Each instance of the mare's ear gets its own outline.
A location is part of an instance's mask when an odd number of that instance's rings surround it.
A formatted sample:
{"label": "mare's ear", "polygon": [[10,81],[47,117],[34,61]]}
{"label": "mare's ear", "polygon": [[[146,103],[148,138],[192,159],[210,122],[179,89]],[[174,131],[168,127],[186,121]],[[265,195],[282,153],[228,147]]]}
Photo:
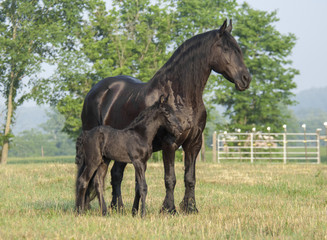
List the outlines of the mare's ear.
{"label": "mare's ear", "polygon": [[219,30],[219,34],[222,35],[226,30],[227,24],[227,20],[226,18],[223,24],[220,28]]}
{"label": "mare's ear", "polygon": [[226,29],[227,32],[231,33],[232,29],[232,21],[230,18],[230,24],[229,25]]}

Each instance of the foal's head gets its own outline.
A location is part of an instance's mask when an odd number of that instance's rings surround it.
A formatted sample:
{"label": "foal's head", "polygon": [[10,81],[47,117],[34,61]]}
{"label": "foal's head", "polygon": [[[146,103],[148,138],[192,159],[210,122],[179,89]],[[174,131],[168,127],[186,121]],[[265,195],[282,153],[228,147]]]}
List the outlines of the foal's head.
{"label": "foal's head", "polygon": [[182,119],[180,120],[176,117],[176,113],[173,109],[168,103],[168,97],[166,98],[162,95],[159,100],[159,108],[164,119],[163,123],[163,127],[169,132],[175,136],[176,138],[180,136],[185,129],[186,131],[185,127],[183,128],[181,124],[181,120],[184,122],[188,120],[186,119]]}

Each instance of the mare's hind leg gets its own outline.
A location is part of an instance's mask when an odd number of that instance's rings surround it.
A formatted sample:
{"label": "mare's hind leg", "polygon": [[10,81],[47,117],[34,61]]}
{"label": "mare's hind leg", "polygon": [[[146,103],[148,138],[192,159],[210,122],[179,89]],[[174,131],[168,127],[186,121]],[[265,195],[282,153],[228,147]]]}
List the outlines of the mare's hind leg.
{"label": "mare's hind leg", "polygon": [[198,130],[198,131],[194,139],[191,139],[187,141],[183,144],[183,148],[185,152],[185,158],[184,163],[185,169],[184,176],[185,192],[184,197],[180,205],[181,210],[185,212],[186,213],[197,213],[198,211],[196,207],[195,194],[195,186],[196,182],[195,171],[196,158],[201,148],[202,140],[202,131]]}
{"label": "mare's hind leg", "polygon": [[109,162],[104,162],[106,163],[102,163],[98,168],[94,177],[94,185],[97,195],[99,202],[100,210],[103,216],[105,216],[107,213],[107,207],[104,198],[104,191],[105,183],[104,181],[107,173],[108,167]]}
{"label": "mare's hind leg", "polygon": [[84,211],[85,207],[85,194],[90,181],[92,177],[98,166],[94,166],[90,167],[91,166],[86,166],[83,171],[79,178],[77,180],[76,203],[76,209],[78,213],[80,213]]}
{"label": "mare's hind leg", "polygon": [[136,187],[136,191],[134,201],[132,212],[134,217],[136,215],[138,210],[139,205],[139,201],[141,198],[141,217],[144,217],[146,213],[145,204],[147,192],[147,186],[145,176],[146,166],[146,162],[145,164],[139,160],[135,160],[137,161],[133,161],[133,163],[135,170]]}
{"label": "mare's hind leg", "polygon": [[127,164],[125,163],[117,162],[115,161],[111,170],[111,177],[112,193],[112,197],[111,208],[116,209],[119,211],[123,211],[124,206],[123,204],[121,192],[121,183],[123,179],[123,176],[124,170]]}

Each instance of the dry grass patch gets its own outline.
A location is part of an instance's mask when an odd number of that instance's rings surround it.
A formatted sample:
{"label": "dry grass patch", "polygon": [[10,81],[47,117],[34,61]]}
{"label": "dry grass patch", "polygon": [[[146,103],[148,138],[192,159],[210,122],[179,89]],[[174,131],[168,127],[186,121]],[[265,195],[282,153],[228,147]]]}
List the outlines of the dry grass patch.
{"label": "dry grass patch", "polygon": [[[295,239],[327,239],[327,165],[296,164],[225,164],[197,163],[197,174],[196,197],[199,214],[170,216],[158,214],[165,193],[163,177],[164,173],[162,163],[150,163],[146,174],[149,190],[147,201],[148,214],[145,219],[133,218],[130,213],[134,195],[134,171],[131,165],[126,168],[122,189],[126,210],[124,214],[120,214],[113,212],[107,217],[101,217],[97,209],[99,205],[94,200],[92,210],[81,216],[76,216],[74,209],[74,189],[76,169],[74,164],[68,161],[56,163],[51,158],[51,162],[34,163],[18,162],[0,167],[0,239],[160,239]],[[183,163],[176,163],[177,184],[175,191],[175,203],[177,207],[184,195],[183,168]],[[106,201],[109,203],[111,192],[110,180],[106,179]]]}

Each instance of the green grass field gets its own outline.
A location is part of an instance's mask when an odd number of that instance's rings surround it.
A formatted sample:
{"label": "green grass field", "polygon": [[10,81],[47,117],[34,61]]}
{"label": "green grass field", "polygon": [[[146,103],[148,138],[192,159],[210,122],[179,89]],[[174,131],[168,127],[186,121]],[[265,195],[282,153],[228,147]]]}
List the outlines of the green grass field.
{"label": "green grass field", "polygon": [[[123,184],[123,194],[126,210],[123,215],[112,211],[109,216],[104,217],[100,216],[97,201],[93,201],[92,210],[81,216],[76,216],[74,209],[74,189],[76,169],[72,158],[20,159],[10,159],[7,165],[0,167],[0,239],[327,239],[327,164],[273,164],[225,163],[221,164],[197,162],[197,172],[196,197],[199,213],[191,215],[180,214],[173,216],[159,214],[159,210],[165,194],[162,163],[149,163],[146,175],[149,190],[147,200],[147,215],[144,219],[131,217],[131,210],[134,193],[134,169],[130,164],[126,169]],[[177,183],[175,191],[175,203],[177,207],[184,194],[183,172],[183,163],[177,162],[176,167]],[[106,200],[108,204],[111,194],[111,186],[107,177]]]}

